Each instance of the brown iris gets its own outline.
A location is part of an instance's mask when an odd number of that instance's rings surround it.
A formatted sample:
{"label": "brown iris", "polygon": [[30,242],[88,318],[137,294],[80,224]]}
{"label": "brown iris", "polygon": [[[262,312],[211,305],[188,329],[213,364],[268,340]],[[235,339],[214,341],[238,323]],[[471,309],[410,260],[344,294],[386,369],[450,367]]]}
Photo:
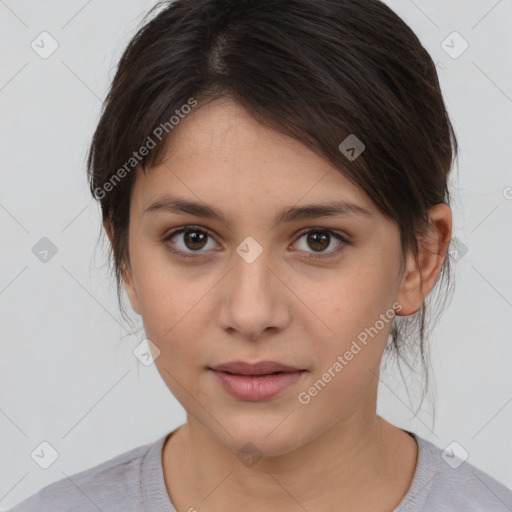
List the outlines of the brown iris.
{"label": "brown iris", "polygon": [[330,235],[323,231],[311,231],[307,237],[307,243],[313,250],[317,251],[321,251],[325,249],[329,246],[330,240]]}
{"label": "brown iris", "polygon": [[197,250],[201,249],[206,245],[208,234],[204,232],[197,230],[190,230],[185,232],[184,238],[185,244],[190,250]]}

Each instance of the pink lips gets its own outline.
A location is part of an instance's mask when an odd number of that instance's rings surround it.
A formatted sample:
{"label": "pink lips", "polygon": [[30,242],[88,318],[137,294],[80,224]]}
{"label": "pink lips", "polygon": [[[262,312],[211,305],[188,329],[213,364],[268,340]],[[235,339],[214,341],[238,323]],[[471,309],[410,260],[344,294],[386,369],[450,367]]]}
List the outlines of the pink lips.
{"label": "pink lips", "polygon": [[306,371],[297,368],[288,366],[272,361],[264,361],[252,364],[241,361],[235,361],[210,368],[213,372],[225,390],[232,395],[242,400],[255,401],[265,400],[276,395],[300,379],[302,375]]}

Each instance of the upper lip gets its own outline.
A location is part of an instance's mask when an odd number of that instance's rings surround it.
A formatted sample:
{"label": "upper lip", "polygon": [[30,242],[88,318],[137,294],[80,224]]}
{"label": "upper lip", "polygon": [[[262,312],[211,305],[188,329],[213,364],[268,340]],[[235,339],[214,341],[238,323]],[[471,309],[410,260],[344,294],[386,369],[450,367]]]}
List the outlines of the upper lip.
{"label": "upper lip", "polygon": [[286,365],[272,361],[263,361],[255,363],[250,363],[242,361],[235,361],[215,366],[217,367],[210,368],[216,371],[227,372],[242,375],[266,375],[277,372],[286,372],[299,371],[302,369]]}

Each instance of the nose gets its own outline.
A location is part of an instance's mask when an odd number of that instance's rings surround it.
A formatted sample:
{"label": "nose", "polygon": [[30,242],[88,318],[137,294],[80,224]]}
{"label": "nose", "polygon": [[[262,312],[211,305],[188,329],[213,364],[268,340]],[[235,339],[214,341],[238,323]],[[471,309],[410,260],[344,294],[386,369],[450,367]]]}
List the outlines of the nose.
{"label": "nose", "polygon": [[234,255],[233,267],[226,277],[220,291],[220,302],[218,314],[218,320],[222,328],[232,333],[237,333],[240,338],[255,341],[271,331],[278,332],[286,328],[290,322],[291,314],[291,304],[290,293],[279,277],[279,273],[267,259],[265,250],[257,259],[251,262],[245,260],[237,254]]}

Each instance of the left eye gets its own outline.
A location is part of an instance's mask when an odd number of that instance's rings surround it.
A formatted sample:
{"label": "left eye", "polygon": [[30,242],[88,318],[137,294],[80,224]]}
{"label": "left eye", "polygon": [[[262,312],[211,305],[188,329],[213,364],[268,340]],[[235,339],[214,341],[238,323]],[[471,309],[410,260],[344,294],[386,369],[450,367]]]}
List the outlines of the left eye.
{"label": "left eye", "polygon": [[[305,239],[305,243],[299,245],[298,249],[308,252],[307,247],[312,248],[314,257],[314,253],[326,253],[331,254],[336,253],[342,249],[346,240],[338,233],[322,228],[315,228],[303,233],[298,240]],[[335,246],[334,250],[326,251],[330,246],[332,250],[333,241],[337,242]]]}

